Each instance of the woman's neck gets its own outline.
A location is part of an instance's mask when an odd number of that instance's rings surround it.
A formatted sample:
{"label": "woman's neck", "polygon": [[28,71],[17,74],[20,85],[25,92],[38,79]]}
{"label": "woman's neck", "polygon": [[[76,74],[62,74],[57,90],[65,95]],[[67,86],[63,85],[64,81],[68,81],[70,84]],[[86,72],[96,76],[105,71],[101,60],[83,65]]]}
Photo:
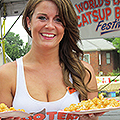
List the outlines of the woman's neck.
{"label": "woman's neck", "polygon": [[39,63],[47,65],[48,63],[48,65],[51,64],[56,64],[54,63],[59,64],[59,50],[57,49],[40,49],[36,48],[38,49],[32,47],[30,51],[24,56],[24,60],[27,62],[30,62],[35,63],[33,62],[38,63]]}

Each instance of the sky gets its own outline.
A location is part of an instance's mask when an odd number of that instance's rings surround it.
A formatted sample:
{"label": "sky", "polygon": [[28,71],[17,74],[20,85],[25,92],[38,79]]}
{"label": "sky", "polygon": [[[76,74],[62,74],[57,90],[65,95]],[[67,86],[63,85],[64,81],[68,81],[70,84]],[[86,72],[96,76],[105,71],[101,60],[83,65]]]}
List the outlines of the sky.
{"label": "sky", "polygon": [[[24,29],[22,25],[22,15],[15,24],[10,31],[10,32],[14,32],[15,34],[19,34],[20,35],[20,39],[22,39],[24,43],[28,42],[28,37],[27,33]],[[18,17],[19,16],[13,16],[11,17],[6,17],[5,26],[5,31],[7,34],[7,32],[16,20]]]}

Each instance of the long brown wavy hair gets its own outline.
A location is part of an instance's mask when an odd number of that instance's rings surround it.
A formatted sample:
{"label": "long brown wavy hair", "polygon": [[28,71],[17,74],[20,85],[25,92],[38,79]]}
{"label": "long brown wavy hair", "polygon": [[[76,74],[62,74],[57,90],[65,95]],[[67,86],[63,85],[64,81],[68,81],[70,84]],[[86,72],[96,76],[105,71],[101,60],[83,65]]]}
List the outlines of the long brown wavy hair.
{"label": "long brown wavy hair", "polygon": [[[72,4],[70,0],[47,0],[49,1],[53,1],[57,6],[59,10],[59,16],[61,19],[62,23],[65,28],[65,32],[64,36],[59,45],[59,57],[60,63],[62,66],[63,76],[65,85],[68,86],[72,87],[70,88],[75,88],[80,94],[80,100],[87,99],[87,92],[90,92],[91,90],[87,88],[87,85],[90,81],[91,79],[91,75],[90,71],[86,68],[84,66],[80,60],[80,57],[83,57],[83,52],[77,45],[77,41],[81,42],[79,32],[78,25],[78,21],[76,13]],[[28,29],[26,19],[27,16],[31,20],[33,14],[35,9],[36,5],[45,0],[29,0],[23,14],[23,17],[22,22],[23,26],[27,32],[32,38],[31,33]],[[85,85],[84,80],[86,74],[86,70],[90,73],[90,77],[87,84],[86,83]],[[73,80],[73,85],[69,80],[69,76],[70,72]]]}

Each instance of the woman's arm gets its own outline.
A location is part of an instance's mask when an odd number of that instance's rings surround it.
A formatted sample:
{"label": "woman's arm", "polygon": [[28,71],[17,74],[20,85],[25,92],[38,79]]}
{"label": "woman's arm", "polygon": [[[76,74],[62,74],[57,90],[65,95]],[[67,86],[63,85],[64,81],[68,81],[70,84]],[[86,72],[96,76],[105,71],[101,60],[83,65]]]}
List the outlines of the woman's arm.
{"label": "woman's arm", "polygon": [[0,67],[0,103],[4,103],[9,107],[13,106],[12,105],[13,97],[13,87],[15,83],[14,81],[15,79],[15,63],[13,62],[14,63],[10,63],[4,64],[4,65]]}
{"label": "woman's arm", "polygon": [[86,86],[90,89],[97,90],[93,92],[88,92],[87,97],[88,95],[88,99],[93,99],[93,98],[98,96],[97,87],[97,82],[96,78],[93,67],[89,64],[83,61],[82,62],[86,68],[90,71],[90,73],[86,70],[86,74],[85,81],[84,79],[85,84],[89,81],[90,75],[91,72],[91,79],[91,80],[89,84]]}
{"label": "woman's arm", "polygon": [[[90,89],[98,90],[97,89],[97,82],[93,67],[89,64],[86,62],[82,61],[82,62],[86,68],[90,71],[90,73],[86,70],[85,84],[89,81],[90,75],[91,72],[91,80],[89,84],[86,86]],[[98,120],[98,116],[102,114],[88,114],[90,115],[86,115],[82,118],[80,119],[87,120]],[[88,99],[93,99],[93,98],[98,96],[98,92],[96,91],[92,92],[88,92],[87,95]]]}

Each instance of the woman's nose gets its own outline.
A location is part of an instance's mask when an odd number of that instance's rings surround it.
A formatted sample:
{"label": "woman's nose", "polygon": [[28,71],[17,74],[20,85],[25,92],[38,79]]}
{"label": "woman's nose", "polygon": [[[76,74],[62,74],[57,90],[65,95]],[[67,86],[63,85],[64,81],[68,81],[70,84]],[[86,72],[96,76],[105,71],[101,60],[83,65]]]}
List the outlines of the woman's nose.
{"label": "woman's nose", "polygon": [[52,20],[48,20],[46,24],[45,28],[50,29],[54,29],[55,27],[55,26]]}

